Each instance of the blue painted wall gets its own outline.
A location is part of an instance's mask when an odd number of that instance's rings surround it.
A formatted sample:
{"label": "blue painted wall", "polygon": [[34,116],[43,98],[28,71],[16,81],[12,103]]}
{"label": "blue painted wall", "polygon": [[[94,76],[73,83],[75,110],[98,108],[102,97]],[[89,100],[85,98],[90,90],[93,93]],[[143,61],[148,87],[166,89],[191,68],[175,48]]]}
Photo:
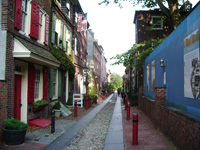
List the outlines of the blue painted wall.
{"label": "blue painted wall", "polygon": [[[155,94],[151,89],[151,65],[152,61],[155,61],[156,65],[155,66],[155,86],[158,87],[166,87],[166,90],[167,94],[166,99],[167,103],[172,104],[176,106],[180,106],[182,108],[195,115],[196,115],[200,116],[200,99],[198,99],[188,98],[184,97],[184,38],[185,38],[196,30],[199,29],[200,31],[200,4],[198,3],[196,7],[183,22],[179,25],[177,29],[172,32],[168,37],[157,49],[153,51],[145,61],[144,66],[144,95],[152,99],[153,100],[155,100]],[[150,90],[148,91],[146,87],[147,79],[146,68],[149,63],[150,69]],[[165,62],[165,68],[161,67],[160,66],[160,61],[162,58]],[[164,72],[166,72],[166,85],[163,84],[163,80]]]}

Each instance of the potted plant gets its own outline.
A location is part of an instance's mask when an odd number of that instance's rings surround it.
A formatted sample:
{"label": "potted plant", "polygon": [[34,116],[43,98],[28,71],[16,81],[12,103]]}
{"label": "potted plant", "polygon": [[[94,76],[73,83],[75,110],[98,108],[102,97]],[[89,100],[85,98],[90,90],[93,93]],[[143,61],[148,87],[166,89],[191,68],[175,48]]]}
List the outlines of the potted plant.
{"label": "potted plant", "polygon": [[53,105],[53,109],[55,110],[55,115],[56,117],[60,117],[61,112],[60,108],[61,108],[60,102],[59,101],[57,102]]}
{"label": "potted plant", "polygon": [[16,145],[24,143],[25,138],[26,130],[28,126],[28,124],[21,121],[17,120],[13,118],[9,118],[5,120],[5,128],[3,128],[5,143],[9,145]]}
{"label": "potted plant", "polygon": [[43,110],[48,104],[46,100],[39,100],[32,103],[32,110],[33,112],[37,112]]}

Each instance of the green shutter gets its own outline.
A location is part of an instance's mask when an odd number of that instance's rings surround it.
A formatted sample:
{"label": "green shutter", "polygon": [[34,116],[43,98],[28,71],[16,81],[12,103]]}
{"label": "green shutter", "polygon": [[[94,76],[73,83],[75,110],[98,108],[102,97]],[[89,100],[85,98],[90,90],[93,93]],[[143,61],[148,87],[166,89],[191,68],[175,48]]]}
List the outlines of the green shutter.
{"label": "green shutter", "polygon": [[58,70],[58,97],[62,96],[61,95],[61,72],[62,71]]}
{"label": "green shutter", "polygon": [[50,90],[49,93],[50,91],[49,96],[51,98],[53,98],[53,83],[54,69],[52,68],[50,68],[50,77],[49,90]]}
{"label": "green shutter", "polygon": [[55,32],[56,20],[56,16],[53,12],[52,19],[52,28],[51,37],[51,41],[54,45],[55,43]]}

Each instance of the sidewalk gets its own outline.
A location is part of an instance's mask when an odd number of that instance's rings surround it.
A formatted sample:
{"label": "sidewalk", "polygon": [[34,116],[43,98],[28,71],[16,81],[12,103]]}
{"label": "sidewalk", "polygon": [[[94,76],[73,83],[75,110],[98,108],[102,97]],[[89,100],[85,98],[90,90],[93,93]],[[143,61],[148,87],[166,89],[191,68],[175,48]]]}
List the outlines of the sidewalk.
{"label": "sidewalk", "polygon": [[90,121],[87,119],[82,119],[86,117],[87,118],[89,117],[91,120],[90,116],[91,112],[95,115],[104,105],[106,103],[107,99],[112,97],[112,95],[110,95],[106,99],[101,102],[100,102],[97,104],[93,104],[93,106],[87,110],[85,110],[84,106],[83,108],[79,108],[78,106],[78,115],[75,119],[74,114],[72,110],[72,114],[66,117],[64,117],[56,118],[55,123],[56,127],[55,128],[55,134],[51,134],[51,126],[48,127],[43,129],[38,127],[35,131],[26,133],[25,141],[23,144],[19,145],[7,145],[3,142],[5,141],[0,141],[0,150],[42,150],[45,148],[46,148],[53,142],[68,130],[69,130],[74,126],[79,123],[81,119],[85,121],[86,120]]}
{"label": "sidewalk", "polygon": [[[124,106],[122,103],[123,107],[122,111],[123,121],[124,140],[124,144],[125,150],[176,150],[176,148],[159,130],[155,128],[154,124],[152,123],[150,119],[148,119],[146,115],[137,107],[129,107],[131,108],[130,112],[130,120],[127,120],[127,111],[124,110]],[[132,127],[133,129],[132,115],[133,113],[137,113],[139,122],[138,123],[138,145],[134,146],[132,144]]]}

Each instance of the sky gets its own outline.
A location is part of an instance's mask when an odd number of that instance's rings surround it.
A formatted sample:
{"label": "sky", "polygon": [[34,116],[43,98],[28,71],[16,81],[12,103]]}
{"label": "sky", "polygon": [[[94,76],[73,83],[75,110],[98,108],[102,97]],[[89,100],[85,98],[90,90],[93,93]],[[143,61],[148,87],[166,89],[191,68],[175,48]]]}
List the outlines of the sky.
{"label": "sky", "polygon": [[[124,2],[123,4],[123,8],[119,8],[118,5],[112,4],[110,4],[107,6],[104,5],[106,4],[98,5],[98,2],[100,2],[103,0],[79,0],[79,1],[84,13],[88,13],[87,14],[88,21],[90,25],[89,29],[90,29],[94,32],[94,36],[99,45],[103,46],[104,52],[104,56],[106,57],[107,61],[107,68],[110,69],[111,73],[116,73],[120,75],[120,76],[124,75],[125,67],[122,66],[124,65],[113,65],[115,66],[109,65],[114,62],[114,60],[110,60],[111,57],[116,56],[116,54],[120,54],[130,49],[135,43],[135,27],[133,21],[135,13],[135,10],[140,10],[143,8],[140,6],[133,7],[130,2]],[[193,3],[193,7],[199,0],[190,0],[190,2]]]}

